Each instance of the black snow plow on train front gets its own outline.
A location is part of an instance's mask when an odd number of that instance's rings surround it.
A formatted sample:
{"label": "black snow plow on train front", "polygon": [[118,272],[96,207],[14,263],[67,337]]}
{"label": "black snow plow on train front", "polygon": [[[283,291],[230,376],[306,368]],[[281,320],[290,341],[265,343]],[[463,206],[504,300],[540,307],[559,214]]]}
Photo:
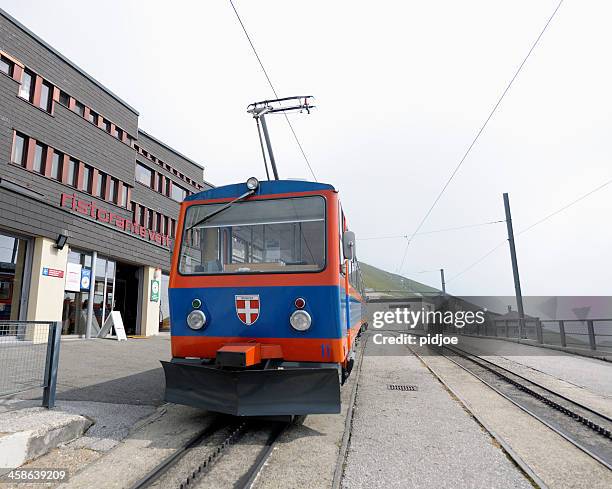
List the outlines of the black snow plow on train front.
{"label": "black snow plow on train front", "polygon": [[238,370],[230,370],[174,358],[171,362],[162,362],[166,380],[165,399],[169,402],[203,408],[216,412],[240,416],[263,416],[321,414],[340,413],[340,383],[337,367],[333,364],[303,364],[283,365],[279,368]]}

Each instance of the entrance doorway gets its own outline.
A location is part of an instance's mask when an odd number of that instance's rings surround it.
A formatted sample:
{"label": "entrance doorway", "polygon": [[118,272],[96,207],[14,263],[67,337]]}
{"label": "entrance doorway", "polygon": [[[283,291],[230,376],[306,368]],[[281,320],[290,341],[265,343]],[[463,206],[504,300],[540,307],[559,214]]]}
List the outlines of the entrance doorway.
{"label": "entrance doorway", "polygon": [[[28,242],[27,240],[6,234],[0,232],[0,321],[4,321],[24,319],[27,307],[27,286],[30,284],[26,282],[25,269],[27,260]],[[0,335],[5,335],[9,333],[11,329],[8,325],[0,325]]]}
{"label": "entrance doorway", "polygon": [[120,311],[124,325],[125,330],[127,335],[134,335],[138,333],[138,306],[139,282],[139,267],[117,262],[115,285],[115,305],[114,309]]}

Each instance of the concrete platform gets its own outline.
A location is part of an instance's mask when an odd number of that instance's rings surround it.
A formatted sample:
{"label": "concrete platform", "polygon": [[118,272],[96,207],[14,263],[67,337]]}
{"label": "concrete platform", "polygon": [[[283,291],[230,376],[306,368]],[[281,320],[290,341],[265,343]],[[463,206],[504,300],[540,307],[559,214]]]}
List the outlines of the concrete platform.
{"label": "concrete platform", "polygon": [[55,410],[49,410],[39,407],[33,407],[3,413],[0,417],[0,468],[14,468],[43,455],[60,445],[71,441],[81,436],[93,423],[89,418],[77,414],[73,414]]}
{"label": "concrete platform", "polygon": [[[378,487],[391,488],[429,488],[433,489],[465,487],[486,489],[533,488],[531,482],[511,461],[495,441],[429,371],[425,366],[402,345],[376,346],[370,340],[366,350],[359,387],[348,454],[342,487],[349,489]],[[419,390],[412,392],[388,390],[388,384],[415,385]]]}

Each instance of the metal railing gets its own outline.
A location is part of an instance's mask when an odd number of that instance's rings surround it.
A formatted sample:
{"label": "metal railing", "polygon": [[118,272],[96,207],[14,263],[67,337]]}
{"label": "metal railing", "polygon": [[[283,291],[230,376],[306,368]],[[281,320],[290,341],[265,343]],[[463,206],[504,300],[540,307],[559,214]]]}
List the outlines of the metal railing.
{"label": "metal railing", "polygon": [[[522,331],[521,338],[534,341],[540,344],[545,344],[567,348],[584,349],[593,351],[612,352],[612,319],[599,319],[579,320],[575,319],[563,320],[550,320],[526,319]],[[499,320],[487,321],[479,325],[475,324],[459,328],[450,328],[453,332],[478,336],[497,337],[515,339],[519,339],[519,319],[503,319]]]}
{"label": "metal railing", "polygon": [[25,321],[0,321],[0,396],[6,396],[15,394],[35,388],[43,387],[43,407],[53,408],[55,404],[55,398],[60,347],[61,329],[61,323],[57,322]]}

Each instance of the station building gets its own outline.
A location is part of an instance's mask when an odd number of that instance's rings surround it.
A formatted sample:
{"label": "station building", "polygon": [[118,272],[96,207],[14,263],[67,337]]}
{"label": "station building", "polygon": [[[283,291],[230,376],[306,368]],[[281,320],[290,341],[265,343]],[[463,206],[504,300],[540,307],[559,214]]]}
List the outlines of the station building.
{"label": "station building", "polygon": [[150,335],[169,326],[167,300],[168,275],[180,201],[189,195],[211,187],[204,179],[203,167],[139,128],[137,111],[6,13],[0,10],[0,320],[62,321],[62,334],[78,337],[95,336],[112,310],[120,311],[127,334]]}

